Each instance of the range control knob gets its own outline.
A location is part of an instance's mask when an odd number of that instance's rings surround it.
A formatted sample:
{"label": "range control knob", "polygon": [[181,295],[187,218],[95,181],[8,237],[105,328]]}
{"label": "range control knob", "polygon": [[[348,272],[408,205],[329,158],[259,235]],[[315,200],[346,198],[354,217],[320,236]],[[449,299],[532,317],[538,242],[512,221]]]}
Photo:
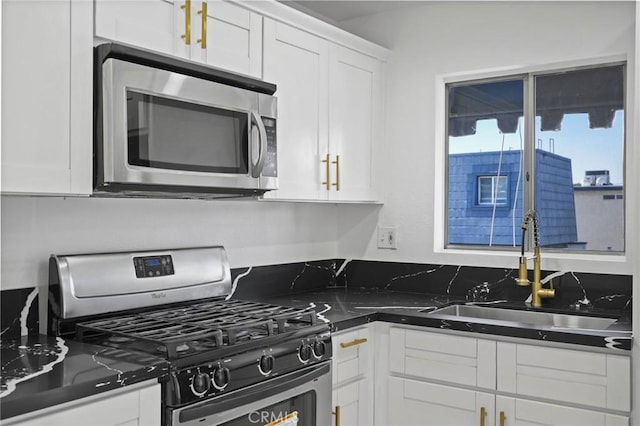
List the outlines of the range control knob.
{"label": "range control knob", "polygon": [[313,346],[313,352],[315,357],[319,359],[320,358],[326,353],[326,344],[322,341],[316,341]]}
{"label": "range control knob", "polygon": [[199,373],[193,377],[191,388],[193,393],[197,396],[201,396],[205,394],[210,388],[211,383],[210,379],[208,375],[203,373]]}
{"label": "range control knob", "polygon": [[218,367],[220,368],[216,368],[212,374],[212,383],[214,387],[219,390],[222,390],[227,387],[230,381],[230,372],[228,368],[222,367]]}
{"label": "range control knob", "polygon": [[312,349],[311,351],[311,346],[306,344],[302,344],[299,349],[298,352],[298,356],[301,362],[306,363],[310,360]]}
{"label": "range control knob", "polygon": [[266,375],[270,374],[274,367],[274,357],[270,355],[262,355],[259,360],[258,366],[260,373],[266,376]]}

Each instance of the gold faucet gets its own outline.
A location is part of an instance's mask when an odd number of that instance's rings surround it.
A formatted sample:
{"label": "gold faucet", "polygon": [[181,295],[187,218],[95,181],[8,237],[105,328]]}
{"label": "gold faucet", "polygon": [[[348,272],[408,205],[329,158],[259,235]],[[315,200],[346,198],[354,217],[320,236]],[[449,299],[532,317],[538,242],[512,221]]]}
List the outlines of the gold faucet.
{"label": "gold faucet", "polygon": [[[555,291],[552,287],[548,289],[542,288],[540,266],[541,262],[538,231],[538,222],[537,215],[534,210],[530,210],[525,216],[521,225],[522,231],[522,235],[521,254],[519,262],[519,276],[516,281],[517,285],[522,286],[532,285],[532,301],[531,303],[533,307],[542,307],[542,299],[553,298],[555,295]],[[534,264],[533,279],[532,283],[528,279],[527,259],[525,255],[525,237],[529,222],[533,222],[534,251],[533,266]]]}

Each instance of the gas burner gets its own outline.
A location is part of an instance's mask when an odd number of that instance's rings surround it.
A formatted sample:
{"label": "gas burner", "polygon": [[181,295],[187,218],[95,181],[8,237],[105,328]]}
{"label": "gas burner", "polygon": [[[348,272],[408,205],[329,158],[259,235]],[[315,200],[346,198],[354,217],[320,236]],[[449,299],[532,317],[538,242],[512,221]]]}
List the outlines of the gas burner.
{"label": "gas burner", "polygon": [[[124,353],[151,359],[164,358],[167,363],[167,377],[162,379],[162,425],[169,425],[179,418],[189,424],[198,422],[190,408],[200,404],[218,412],[218,401],[230,401],[259,387],[258,395],[270,396],[294,383],[298,386],[302,377],[309,378],[309,387],[315,389],[315,382],[322,380],[327,406],[330,401],[330,361],[332,353],[330,328],[328,324],[316,324],[316,314],[312,309],[281,306],[226,298],[232,291],[231,275],[224,248],[218,247],[146,252],[53,256],[50,260],[50,302],[56,307],[64,305],[75,316],[67,317],[59,315],[61,309],[54,309],[49,317],[49,330],[56,335],[75,336],[77,340],[102,346],[101,354],[112,354],[120,360]],[[154,269],[165,260],[172,263],[171,274],[155,276],[137,274],[140,265]],[[100,296],[75,297],[71,282],[79,294],[94,294]],[[329,407],[322,406],[322,412],[330,412]],[[325,418],[321,423],[316,420],[314,424],[328,424]],[[128,297],[123,305],[123,294]],[[108,285],[114,280],[118,285]]]}

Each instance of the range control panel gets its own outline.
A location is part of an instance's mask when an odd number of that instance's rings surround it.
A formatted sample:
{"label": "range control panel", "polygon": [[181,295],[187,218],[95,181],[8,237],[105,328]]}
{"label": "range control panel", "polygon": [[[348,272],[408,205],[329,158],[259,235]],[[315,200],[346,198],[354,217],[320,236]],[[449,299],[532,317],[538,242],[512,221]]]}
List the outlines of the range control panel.
{"label": "range control panel", "polygon": [[137,278],[145,278],[165,276],[174,274],[174,269],[171,255],[161,255],[157,256],[137,257],[133,258],[136,275]]}

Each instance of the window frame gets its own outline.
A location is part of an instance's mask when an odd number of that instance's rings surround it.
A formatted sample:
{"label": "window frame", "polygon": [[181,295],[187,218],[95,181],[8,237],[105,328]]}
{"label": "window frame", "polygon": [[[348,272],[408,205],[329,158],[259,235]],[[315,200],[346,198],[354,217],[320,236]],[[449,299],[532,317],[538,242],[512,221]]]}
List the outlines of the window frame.
{"label": "window frame", "polygon": [[[523,213],[534,208],[535,202],[535,145],[536,77],[574,71],[615,66],[622,66],[623,74],[623,106],[624,116],[622,146],[623,155],[622,172],[624,177],[623,194],[623,205],[624,249],[616,252],[591,250],[586,251],[564,248],[545,247],[545,252],[558,253],[571,256],[580,255],[604,255],[608,257],[626,257],[629,244],[627,232],[628,220],[628,209],[626,192],[629,186],[627,170],[627,145],[629,129],[628,76],[629,65],[626,58],[616,57],[590,61],[578,61],[574,64],[547,65],[534,67],[527,69],[517,69],[512,72],[502,71],[475,74],[470,73],[442,78],[444,109],[442,113],[444,141],[444,159],[442,195],[442,247],[445,251],[454,250],[482,252],[513,252],[521,250],[519,246],[514,247],[505,245],[496,246],[471,244],[449,244],[449,237],[449,147],[449,128],[448,124],[450,107],[448,91],[450,87],[506,81],[519,79],[523,81],[523,161]],[[492,208],[493,204],[479,204],[478,184],[476,182],[475,208]],[[525,250],[529,250],[533,242],[530,234],[526,242]],[[497,204],[498,209],[505,207]]]}
{"label": "window frame", "polygon": [[[480,207],[503,207],[507,205],[509,201],[509,193],[508,176],[503,174],[499,175],[489,175],[483,174],[477,176],[477,191],[476,204]],[[484,179],[491,179],[490,198],[490,202],[482,202],[482,186],[480,181]],[[498,197],[500,182],[498,182],[504,180],[504,184],[506,193],[505,197],[499,201]],[[494,182],[498,181],[497,187]]]}

